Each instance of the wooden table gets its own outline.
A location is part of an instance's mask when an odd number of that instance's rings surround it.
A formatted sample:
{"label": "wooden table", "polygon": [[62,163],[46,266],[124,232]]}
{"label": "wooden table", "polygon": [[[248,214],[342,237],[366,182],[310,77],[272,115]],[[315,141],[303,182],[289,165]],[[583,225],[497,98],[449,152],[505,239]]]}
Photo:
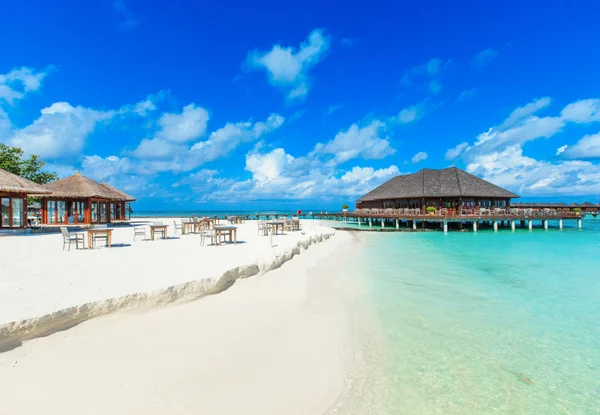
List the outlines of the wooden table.
{"label": "wooden table", "polygon": [[220,225],[216,225],[214,228],[215,232],[216,242],[219,246],[221,244],[220,237],[225,235],[229,235],[229,239],[230,243],[233,239],[234,244],[237,244],[237,227],[233,226]]}
{"label": "wooden table", "polygon": [[273,227],[275,230],[274,234],[278,234],[279,227],[281,227],[281,234],[285,233],[284,232],[284,227],[285,223],[282,221],[267,221],[266,223],[273,232]]}
{"label": "wooden table", "polygon": [[151,240],[154,240],[154,235],[157,230],[162,234],[162,238],[165,239],[167,238],[168,225],[150,225],[150,230]]}
{"label": "wooden table", "polygon": [[100,235],[102,234],[106,235],[107,239],[107,247],[111,248],[112,237],[112,233],[113,229],[96,229],[92,228],[87,230],[88,236],[88,248],[90,249],[95,247],[94,238],[95,235]]}

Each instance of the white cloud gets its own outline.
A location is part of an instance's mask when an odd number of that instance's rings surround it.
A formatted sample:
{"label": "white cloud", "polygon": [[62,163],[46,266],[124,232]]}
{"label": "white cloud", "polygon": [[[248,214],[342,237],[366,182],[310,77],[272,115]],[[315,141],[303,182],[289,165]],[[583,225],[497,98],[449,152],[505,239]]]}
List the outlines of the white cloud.
{"label": "white cloud", "polygon": [[584,99],[567,105],[561,112],[561,117],[565,120],[580,123],[587,123],[600,121],[600,99]]}
{"label": "white cloud", "polygon": [[418,65],[410,69],[401,79],[401,84],[407,87],[417,84],[417,88],[425,90],[434,95],[438,94],[442,88],[442,83],[440,79],[445,69],[451,61],[449,60],[446,61],[438,58],[434,58],[423,64]]}
{"label": "white cloud", "polygon": [[596,159],[600,158],[600,133],[591,135],[587,135],[582,138],[574,145],[564,145],[557,150],[557,155],[561,155],[563,158],[572,159]]}
{"label": "white cloud", "polygon": [[182,167],[184,171],[189,170],[228,154],[235,149],[242,143],[251,142],[257,140],[262,136],[275,130],[281,127],[284,122],[284,118],[278,114],[271,114],[266,121],[253,123],[249,121],[248,122],[228,123],[223,127],[211,133],[208,139],[197,143],[193,145],[187,155]]}
{"label": "white cloud", "polygon": [[391,146],[388,137],[379,137],[385,128],[385,124],[380,121],[376,120],[364,127],[360,127],[354,123],[347,131],[341,131],[329,142],[325,144],[316,144],[313,154],[329,155],[333,155],[332,163],[339,164],[355,158],[372,159],[381,159],[387,156],[395,153],[395,151]]}
{"label": "white cloud", "polygon": [[[595,112],[587,110],[590,106],[588,100],[567,105],[560,116],[538,118],[535,113],[551,104],[547,97],[532,102],[522,107],[515,109],[503,123],[479,135],[474,143],[465,149],[462,156],[467,165],[467,170],[492,182],[526,196],[539,195],[587,195],[600,193],[600,166],[588,161],[563,161],[555,163],[529,157],[523,154],[523,145],[527,142],[540,138],[551,137],[573,122],[595,122]],[[563,146],[557,151],[558,155],[567,158],[593,154],[600,151],[599,134],[585,137],[573,146]]]}
{"label": "white cloud", "polygon": [[464,143],[459,144],[455,147],[448,150],[447,151],[445,155],[445,159],[448,160],[453,160],[462,154],[464,150],[468,147],[468,143],[466,142],[462,142]]}
{"label": "white cloud", "polygon": [[36,72],[32,69],[27,67],[20,67],[22,68],[14,69],[6,74],[0,74],[0,102],[3,100],[10,104],[14,104],[14,100],[23,98],[27,93],[39,90],[43,80],[47,74],[46,72]]}
{"label": "white cloud", "polygon": [[412,164],[416,164],[427,159],[428,157],[427,153],[423,152],[417,152],[419,153],[415,154],[411,160]]}
{"label": "white cloud", "polygon": [[196,107],[193,103],[184,107],[182,113],[166,113],[162,115],[158,122],[161,129],[156,133],[156,138],[174,142],[187,142],[199,138],[205,133],[209,116],[208,111],[200,107]]}
{"label": "white cloud", "polygon": [[285,92],[288,100],[292,100],[305,97],[310,87],[310,81],[309,72],[316,64],[323,60],[330,46],[330,39],[322,29],[315,29],[309,35],[307,40],[301,44],[297,50],[277,44],[273,46],[271,50],[266,52],[253,51],[248,54],[247,63],[250,68],[266,70],[269,82]]}
{"label": "white cloud", "polygon": [[98,123],[112,118],[115,113],[114,111],[98,111],[80,106],[74,107],[65,102],[57,102],[48,107],[41,110],[41,116],[30,125],[22,129],[14,131],[12,137],[7,140],[10,145],[20,147],[28,154],[37,154],[43,158],[52,159],[61,158],[79,154],[83,148],[88,135],[93,132]]}
{"label": "white cloud", "polygon": [[432,104],[429,99],[425,99],[415,104],[401,110],[395,118],[395,120],[405,124],[417,121],[421,119],[425,115],[429,112],[433,111],[439,104]]}
{"label": "white cloud", "polygon": [[472,65],[479,68],[483,68],[490,64],[500,53],[495,50],[490,48],[484,50],[480,52],[474,57],[472,61]]}

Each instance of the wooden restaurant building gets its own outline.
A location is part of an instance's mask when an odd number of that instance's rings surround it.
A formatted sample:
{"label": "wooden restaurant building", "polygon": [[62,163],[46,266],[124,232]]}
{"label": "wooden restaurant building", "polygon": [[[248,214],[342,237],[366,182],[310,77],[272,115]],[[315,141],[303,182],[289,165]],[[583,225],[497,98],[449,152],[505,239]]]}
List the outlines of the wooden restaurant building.
{"label": "wooden restaurant building", "polygon": [[416,173],[397,176],[363,196],[356,203],[356,209],[396,209],[403,208],[418,209],[425,214],[427,207],[451,209],[458,214],[465,213],[481,208],[500,208],[505,209],[510,206],[511,200],[520,196],[455,167],[438,170],[434,169],[423,169]]}
{"label": "wooden restaurant building", "polygon": [[23,229],[27,227],[27,214],[28,210],[27,201],[28,195],[41,195],[51,193],[38,184],[4,170],[0,168],[0,230],[5,229]]}
{"label": "wooden restaurant building", "polygon": [[42,225],[77,224],[102,224],[126,220],[129,205],[135,198],[105,183],[101,184],[77,173],[71,176],[43,185],[43,189],[51,193],[42,197],[41,201]]}

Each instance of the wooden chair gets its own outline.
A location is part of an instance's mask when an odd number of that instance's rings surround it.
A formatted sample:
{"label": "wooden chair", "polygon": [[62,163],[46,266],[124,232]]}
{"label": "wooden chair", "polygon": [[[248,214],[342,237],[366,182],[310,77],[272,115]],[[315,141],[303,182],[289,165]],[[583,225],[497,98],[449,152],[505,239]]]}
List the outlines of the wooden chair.
{"label": "wooden chair", "polygon": [[261,235],[261,232],[263,236],[267,236],[268,234],[268,227],[265,221],[259,221],[257,222],[258,228],[258,234]]}
{"label": "wooden chair", "polygon": [[183,225],[182,223],[177,224],[177,222],[175,221],[173,221],[174,225],[174,236],[177,236],[177,231],[179,230],[182,235],[184,234],[184,230]]}
{"label": "wooden chair", "polygon": [[200,242],[201,246],[205,246],[205,242],[207,238],[211,240],[211,244],[215,244],[216,242],[216,230],[203,225],[201,228],[200,233]]}
{"label": "wooden chair", "polygon": [[[108,245],[108,234],[98,234],[100,235],[93,234],[92,246],[95,246],[95,242],[98,240],[104,240],[107,245]],[[105,224],[101,224],[103,225],[96,225],[92,228],[94,229],[106,229],[109,227]]]}
{"label": "wooden chair", "polygon": [[85,247],[84,242],[84,236],[85,235],[76,233],[72,234],[71,235],[66,227],[62,227],[60,228],[63,238],[63,251],[68,243],[68,249],[70,252],[70,247],[72,243],[76,243],[76,249],[79,249],[79,242],[81,242],[83,247]]}
{"label": "wooden chair", "polygon": [[135,241],[137,236],[142,236],[144,241],[146,238],[146,227],[143,225],[135,225],[133,226],[134,230],[134,241]]}

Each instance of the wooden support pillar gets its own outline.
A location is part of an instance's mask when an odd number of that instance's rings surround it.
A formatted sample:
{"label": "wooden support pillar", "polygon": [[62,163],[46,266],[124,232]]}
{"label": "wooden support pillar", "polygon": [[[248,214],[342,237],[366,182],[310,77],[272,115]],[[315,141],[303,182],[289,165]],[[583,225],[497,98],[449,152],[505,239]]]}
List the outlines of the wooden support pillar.
{"label": "wooden support pillar", "polygon": [[473,232],[477,232],[478,230],[478,223],[477,221],[473,221]]}
{"label": "wooden support pillar", "polygon": [[397,217],[395,220],[396,229],[399,229],[400,225],[399,227],[399,220]]}
{"label": "wooden support pillar", "polygon": [[562,230],[563,228],[563,220],[561,219],[560,218],[558,222],[559,228],[560,229]]}
{"label": "wooden support pillar", "polygon": [[543,222],[543,226],[545,230],[548,230],[548,222],[550,221],[546,220],[541,221]]}
{"label": "wooden support pillar", "polygon": [[381,220],[381,228],[385,228],[385,220],[383,217]]}
{"label": "wooden support pillar", "polygon": [[446,221],[443,222],[443,227],[444,233],[446,233],[447,235],[448,231],[448,222]]}
{"label": "wooden support pillar", "polygon": [[358,217],[358,225],[360,228],[361,224],[361,219],[362,218]]}
{"label": "wooden support pillar", "polygon": [[370,229],[372,226],[372,219],[373,218],[369,217],[369,221],[368,221]]}
{"label": "wooden support pillar", "polygon": [[533,220],[530,219],[528,222],[528,227],[531,232],[533,229]]}
{"label": "wooden support pillar", "polygon": [[417,224],[416,220],[413,220],[412,222],[412,226],[413,230],[417,230]]}
{"label": "wooden support pillar", "polygon": [[498,230],[498,222],[500,222],[496,220],[494,221],[493,222],[493,228],[496,233]]}
{"label": "wooden support pillar", "polygon": [[577,226],[580,230],[582,227],[582,219],[578,219],[577,222]]}
{"label": "wooden support pillar", "polygon": [[515,232],[516,230],[516,221],[512,220],[514,221],[511,221],[511,228],[512,232]]}

